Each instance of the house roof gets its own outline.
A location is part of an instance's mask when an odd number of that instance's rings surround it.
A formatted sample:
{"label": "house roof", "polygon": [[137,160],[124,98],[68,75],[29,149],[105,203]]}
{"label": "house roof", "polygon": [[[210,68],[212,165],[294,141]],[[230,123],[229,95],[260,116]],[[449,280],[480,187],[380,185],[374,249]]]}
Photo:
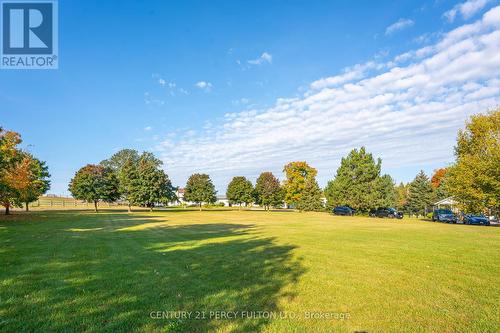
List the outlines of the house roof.
{"label": "house roof", "polygon": [[445,198],[439,201],[434,203],[434,205],[452,205],[456,204],[456,201],[455,201],[453,196],[452,196]]}

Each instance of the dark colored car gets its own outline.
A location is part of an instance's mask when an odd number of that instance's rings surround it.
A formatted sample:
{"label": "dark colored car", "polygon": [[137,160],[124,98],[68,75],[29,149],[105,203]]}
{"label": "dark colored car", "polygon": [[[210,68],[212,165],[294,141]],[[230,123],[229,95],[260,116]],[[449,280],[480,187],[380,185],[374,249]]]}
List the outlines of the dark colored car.
{"label": "dark colored car", "polygon": [[476,215],[468,214],[464,216],[464,224],[473,225],[482,225],[489,226],[490,224],[490,222],[486,216],[482,215]]}
{"label": "dark colored car", "polygon": [[443,222],[450,223],[454,223],[458,222],[456,217],[451,210],[447,209],[438,209],[433,211],[432,220],[433,221]]}
{"label": "dark colored car", "polygon": [[387,217],[388,218],[395,218],[402,219],[403,217],[403,213],[397,211],[396,209],[392,208],[378,208],[380,209],[370,211],[369,215],[372,217],[376,217],[383,218]]}
{"label": "dark colored car", "polygon": [[349,216],[353,216],[355,212],[356,211],[352,208],[347,206],[336,206],[332,211],[332,213],[336,215]]}

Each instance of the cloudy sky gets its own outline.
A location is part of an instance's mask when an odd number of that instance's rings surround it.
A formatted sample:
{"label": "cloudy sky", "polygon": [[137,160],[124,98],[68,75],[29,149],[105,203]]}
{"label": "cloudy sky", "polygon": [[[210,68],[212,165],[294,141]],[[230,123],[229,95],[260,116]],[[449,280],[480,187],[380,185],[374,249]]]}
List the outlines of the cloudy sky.
{"label": "cloudy sky", "polygon": [[333,176],[341,158],[353,148],[364,146],[383,160],[383,169],[397,181],[410,181],[421,168],[428,173],[453,161],[453,147],[457,131],[471,114],[485,111],[500,104],[500,5],[497,1],[471,0],[462,2],[444,1],[347,2],[325,1],[249,1],[243,5],[227,1],[174,3],[125,1],[118,6],[90,1],[60,1],[60,69],[55,71],[0,71],[0,125],[23,134],[25,147],[48,162],[53,178],[52,193],[67,194],[67,183],[77,169],[87,163],[96,163],[122,148],[154,151],[165,163],[165,168],[175,185],[182,186],[191,172],[209,173],[221,193],[234,175],[244,175],[254,180],[261,171],[274,171],[280,178],[283,165],[292,160],[304,160],[318,169],[318,180],[322,186]]}

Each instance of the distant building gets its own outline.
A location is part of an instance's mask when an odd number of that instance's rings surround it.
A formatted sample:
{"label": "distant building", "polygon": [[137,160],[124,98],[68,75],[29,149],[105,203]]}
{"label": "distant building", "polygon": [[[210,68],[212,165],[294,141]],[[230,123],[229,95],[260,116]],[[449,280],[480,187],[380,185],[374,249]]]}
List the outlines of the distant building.
{"label": "distant building", "polygon": [[434,203],[434,207],[437,209],[444,208],[448,208],[455,212],[455,213],[458,212],[457,203],[454,199],[453,196],[450,196]]}
{"label": "distant building", "polygon": [[[187,201],[184,200],[185,188],[178,188],[175,193],[177,198],[177,200],[173,202],[172,202],[168,205],[185,205],[189,206],[192,205],[196,205],[196,203],[195,202]],[[229,206],[229,201],[226,196],[219,195],[217,198],[216,203],[220,204],[224,204],[224,206]]]}
{"label": "distant building", "polygon": [[217,198],[216,203],[219,204],[223,204],[225,206],[230,206],[229,200],[228,200],[226,196],[222,195],[217,195]]}

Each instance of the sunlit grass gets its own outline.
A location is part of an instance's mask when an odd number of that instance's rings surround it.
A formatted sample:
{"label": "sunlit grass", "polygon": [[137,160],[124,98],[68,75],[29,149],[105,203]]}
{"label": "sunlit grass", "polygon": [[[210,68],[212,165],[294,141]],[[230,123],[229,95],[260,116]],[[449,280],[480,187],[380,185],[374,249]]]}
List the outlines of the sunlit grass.
{"label": "sunlit grass", "polygon": [[[163,332],[174,331],[199,332],[213,331],[224,332],[351,332],[355,331],[404,332],[495,332],[499,326],[500,264],[500,228],[443,224],[406,219],[399,221],[353,217],[336,217],[321,213],[210,211],[186,211],[139,213],[104,212],[97,214],[86,212],[39,212],[0,218],[0,332],[51,331]],[[205,319],[151,318],[151,312],[188,311],[206,313]],[[251,311],[281,314],[283,318],[247,318]],[[224,319],[208,316],[213,311],[239,312],[236,318]],[[306,312],[317,314],[336,314],[343,317],[306,319]]]}

